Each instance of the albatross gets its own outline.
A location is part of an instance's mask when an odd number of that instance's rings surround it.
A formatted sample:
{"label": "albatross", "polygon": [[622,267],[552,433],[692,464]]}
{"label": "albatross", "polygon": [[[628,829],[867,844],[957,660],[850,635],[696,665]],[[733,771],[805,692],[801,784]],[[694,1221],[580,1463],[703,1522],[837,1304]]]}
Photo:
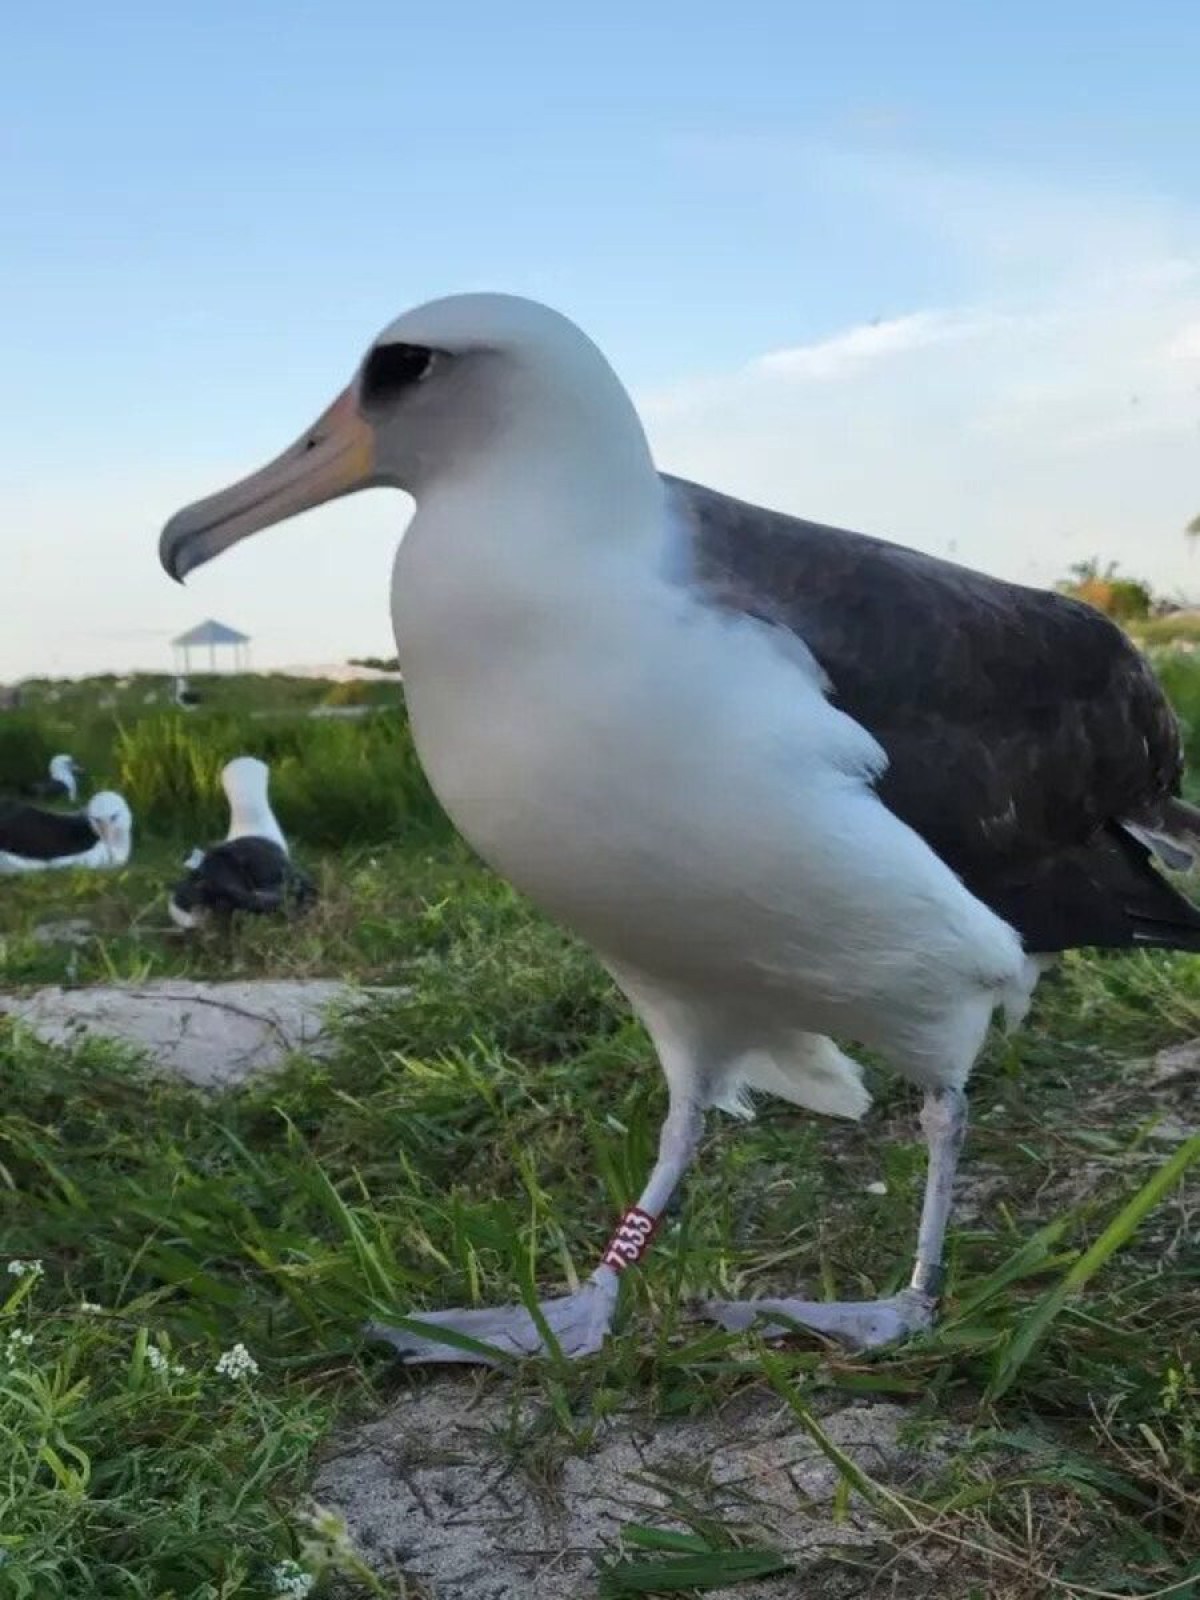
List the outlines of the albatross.
{"label": "albatross", "polygon": [[176,676],[174,681],[173,698],[174,704],[183,710],[194,710],[201,702],[200,695],[191,690],[188,679],[184,676]]}
{"label": "albatross", "polygon": [[405,1361],[487,1360],[543,1351],[542,1322],[569,1358],[595,1352],[610,1330],[622,1274],[642,1258],[697,1149],[708,1107],[743,1113],[764,1092],[819,1113],[860,1118],[869,1104],[859,1067],[842,1046],[867,1047],[922,1091],[928,1171],[910,1286],[888,1299],[834,1304],[797,1298],[708,1302],[707,1312],[727,1328],[782,1334],[800,1324],[864,1348],[929,1328],[938,1303],[954,1173],[966,1125],[965,1085],[995,1013],[1020,1021],[1046,959],[1075,946],[1200,949],[1200,913],[1154,867],[1191,859],[1200,815],[1179,798],[1183,754],[1177,723],[1145,659],[1110,620],[1072,599],[999,580],[894,544],[758,507],[657,470],[631,398],[598,348],[569,319],[526,299],[480,293],[437,300],[401,315],[372,344],[348,387],[287,452],[240,483],[177,512],[162,530],[161,563],[178,580],[251,534],[330,499],[379,484],[406,490],[417,506],[394,560],[391,612],[415,743],[434,790],[462,833],[489,864],[592,947],[646,1026],[667,1080],[668,1106],[653,1171],[579,1290],[541,1302],[540,1320],[520,1305],[416,1313],[423,1328],[374,1326]]}
{"label": "albatross", "polygon": [[220,776],[230,809],[230,822],[225,841],[206,850],[195,849],[184,863],[188,874],[171,892],[168,908],[172,921],[183,930],[195,929],[209,912],[228,917],[237,910],[261,915],[305,907],[315,899],[316,891],[311,879],[291,862],[288,843],[269,802],[269,770],[265,762],[248,755],[229,761]]}
{"label": "albatross", "polygon": [[0,876],[64,868],[110,869],[126,865],[132,848],[132,816],[125,799],[115,792],[101,791],[92,796],[83,812],[64,814],[17,802],[0,803]]}
{"label": "albatross", "polygon": [[78,779],[84,775],[84,770],[69,753],[61,753],[52,757],[48,765],[47,776],[29,785],[25,792],[32,798],[56,800],[66,800],[73,804],[78,800]]}

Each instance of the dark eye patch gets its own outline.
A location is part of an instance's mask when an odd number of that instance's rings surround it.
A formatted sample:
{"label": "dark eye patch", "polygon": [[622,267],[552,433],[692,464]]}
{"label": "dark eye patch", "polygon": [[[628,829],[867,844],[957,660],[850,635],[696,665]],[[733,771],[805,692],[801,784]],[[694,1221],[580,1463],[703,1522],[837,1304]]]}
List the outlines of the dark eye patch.
{"label": "dark eye patch", "polygon": [[401,343],[390,343],[373,348],[364,364],[360,382],[361,400],[368,405],[394,398],[403,389],[420,381],[427,374],[436,353],[427,347]]}

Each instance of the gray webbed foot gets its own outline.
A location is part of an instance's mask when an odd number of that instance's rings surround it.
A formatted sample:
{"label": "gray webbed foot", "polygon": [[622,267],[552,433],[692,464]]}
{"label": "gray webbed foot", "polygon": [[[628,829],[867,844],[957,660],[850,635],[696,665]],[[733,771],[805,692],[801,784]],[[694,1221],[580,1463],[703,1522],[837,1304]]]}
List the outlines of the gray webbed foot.
{"label": "gray webbed foot", "polygon": [[849,1302],[814,1302],[797,1299],[769,1299],[738,1301],[703,1301],[697,1308],[698,1314],[717,1322],[729,1332],[741,1332],[753,1329],[768,1338],[782,1338],[801,1329],[812,1330],[857,1349],[877,1348],[929,1330],[933,1323],[935,1306],[933,1300],[912,1290],[905,1290],[890,1298],[877,1301]]}
{"label": "gray webbed foot", "polygon": [[[369,1338],[389,1344],[404,1364],[433,1363],[467,1363],[502,1366],[507,1358],[526,1358],[550,1353],[539,1328],[525,1305],[489,1308],[455,1309],[412,1314],[412,1321],[430,1329],[426,1334],[372,1321],[365,1330]],[[564,1358],[575,1360],[598,1352],[610,1330],[616,1298],[616,1285],[591,1279],[574,1293],[539,1303],[541,1313]],[[435,1329],[443,1328],[490,1347],[494,1354],[471,1350],[438,1340]]]}

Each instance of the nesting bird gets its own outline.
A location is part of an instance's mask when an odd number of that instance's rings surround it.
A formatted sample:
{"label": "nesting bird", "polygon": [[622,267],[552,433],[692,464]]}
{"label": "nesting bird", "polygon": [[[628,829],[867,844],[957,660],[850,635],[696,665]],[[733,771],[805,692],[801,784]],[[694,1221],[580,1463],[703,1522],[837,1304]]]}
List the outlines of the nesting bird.
{"label": "nesting bird", "polygon": [[229,762],[222,771],[222,784],[230,806],[230,825],[225,841],[206,850],[196,849],[185,863],[188,875],[172,889],[168,910],[174,924],[185,930],[195,929],[208,913],[226,917],[237,911],[266,914],[305,909],[317,896],[312,879],[291,861],[288,844],[268,801],[269,771],[265,763],[253,757],[240,757]]}
{"label": "nesting bird", "polygon": [[190,710],[196,708],[201,702],[201,696],[190,688],[188,680],[185,676],[176,676],[174,681],[173,698],[174,704],[182,709]]}
{"label": "nesting bird", "polygon": [[78,779],[84,775],[84,770],[69,753],[59,753],[49,761],[47,777],[30,784],[24,792],[32,798],[55,800],[65,800],[73,804],[78,800]]}
{"label": "nesting bird", "polygon": [[60,813],[17,802],[0,802],[0,874],[21,874],[60,868],[110,869],[126,865],[132,849],[132,814],[123,797],[109,790],[93,794],[82,813]]}
{"label": "nesting bird", "polygon": [[1177,723],[1148,665],[1124,634],[1094,609],[884,542],[769,511],[657,471],[632,400],[600,352],[574,325],[541,305],[504,296],[468,295],[432,302],[400,316],[372,345],[349,386],[291,449],[245,481],[177,513],[162,532],[161,561],[177,579],[261,528],[340,495],[381,483],[406,489],[417,504],[393,568],[392,615],[414,738],[434,791],[479,855],[592,946],[645,1024],[665,1072],[670,1095],[656,1165],[583,1285],[540,1305],[418,1313],[425,1330],[376,1327],[406,1361],[493,1359],[440,1338],[466,1336],[506,1355],[544,1351],[543,1327],[568,1358],[597,1350],[611,1326],[621,1274],[642,1257],[698,1147],[708,1107],[743,1113],[754,1093],[770,1093],[821,1113],[859,1118],[869,1103],[860,1070],[841,1042],[867,1046],[923,1091],[928,1176],[910,1287],[881,1301],[823,1302],[800,1297],[708,1303],[707,1313],[728,1328],[783,1333],[798,1323],[867,1347],[928,1327],[937,1305],[953,1180],[966,1123],[965,1084],[997,1009],[1016,1022],[1028,1006],[1044,957],[1075,946],[1200,948],[1200,914],[1152,865],[1194,852],[1200,815],[1179,799],[1183,752]]}

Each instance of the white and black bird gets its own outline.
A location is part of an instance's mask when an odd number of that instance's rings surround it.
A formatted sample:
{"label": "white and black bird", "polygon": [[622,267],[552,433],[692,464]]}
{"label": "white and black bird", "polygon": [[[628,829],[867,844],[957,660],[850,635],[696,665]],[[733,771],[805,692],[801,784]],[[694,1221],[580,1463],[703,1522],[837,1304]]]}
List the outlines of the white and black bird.
{"label": "white and black bird", "polygon": [[[290,450],[247,480],[177,513],[162,532],[161,561],[178,579],[250,534],[314,505],[374,484],[404,488],[417,504],[396,559],[391,593],[395,634],[415,741],[435,792],[477,852],[593,947],[648,1028],[666,1075],[670,1100],[654,1171],[584,1285],[540,1308],[566,1356],[594,1351],[610,1328],[621,1269],[640,1258],[697,1148],[707,1107],[744,1111],[748,1094],[767,1092],[820,1112],[859,1118],[869,1104],[859,1068],[834,1040],[870,1048],[923,1091],[929,1170],[911,1287],[888,1300],[833,1304],[800,1299],[710,1303],[709,1313],[727,1327],[809,1325],[862,1346],[928,1326],[939,1289],[953,1177],[965,1126],[964,1086],[997,1008],[1017,1020],[1026,1009],[1044,956],[1075,946],[1200,948],[1200,913],[1154,870],[1152,850],[1176,863],[1194,850],[1200,816],[1179,799],[1182,756],[1178,725],[1147,663],[1122,632],[1097,612],[1063,597],[999,581],[906,548],[749,505],[657,471],[632,401],[600,352],[570,321],[528,300],[475,294],[432,302],[399,317],[371,347],[348,388]],[[540,1327],[523,1306],[419,1314],[428,1333],[378,1328],[406,1360],[473,1359],[436,1337],[440,1326],[513,1354],[542,1350]]]}
{"label": "white and black bird", "polygon": [[174,681],[173,701],[176,706],[188,710],[194,709],[201,703],[202,697],[190,688],[188,679],[183,676],[177,676]]}
{"label": "white and black bird", "polygon": [[108,869],[125,866],[132,850],[132,814],[123,797],[109,790],[93,794],[82,813],[54,812],[19,802],[0,802],[0,876],[36,872],[56,868]]}
{"label": "white and black bird", "polygon": [[288,844],[269,803],[269,771],[265,763],[253,757],[239,757],[229,762],[222,771],[222,782],[230,807],[230,825],[225,841],[208,849],[195,849],[186,862],[187,876],[172,889],[168,910],[174,924],[185,930],[195,929],[208,914],[227,917],[238,911],[262,914],[300,911],[317,898],[312,879],[292,862]]}
{"label": "white and black bird", "polygon": [[85,769],[69,754],[61,753],[54,756],[49,763],[47,776],[27,786],[25,793],[31,798],[67,801],[73,805],[78,801],[78,780],[85,775]]}

